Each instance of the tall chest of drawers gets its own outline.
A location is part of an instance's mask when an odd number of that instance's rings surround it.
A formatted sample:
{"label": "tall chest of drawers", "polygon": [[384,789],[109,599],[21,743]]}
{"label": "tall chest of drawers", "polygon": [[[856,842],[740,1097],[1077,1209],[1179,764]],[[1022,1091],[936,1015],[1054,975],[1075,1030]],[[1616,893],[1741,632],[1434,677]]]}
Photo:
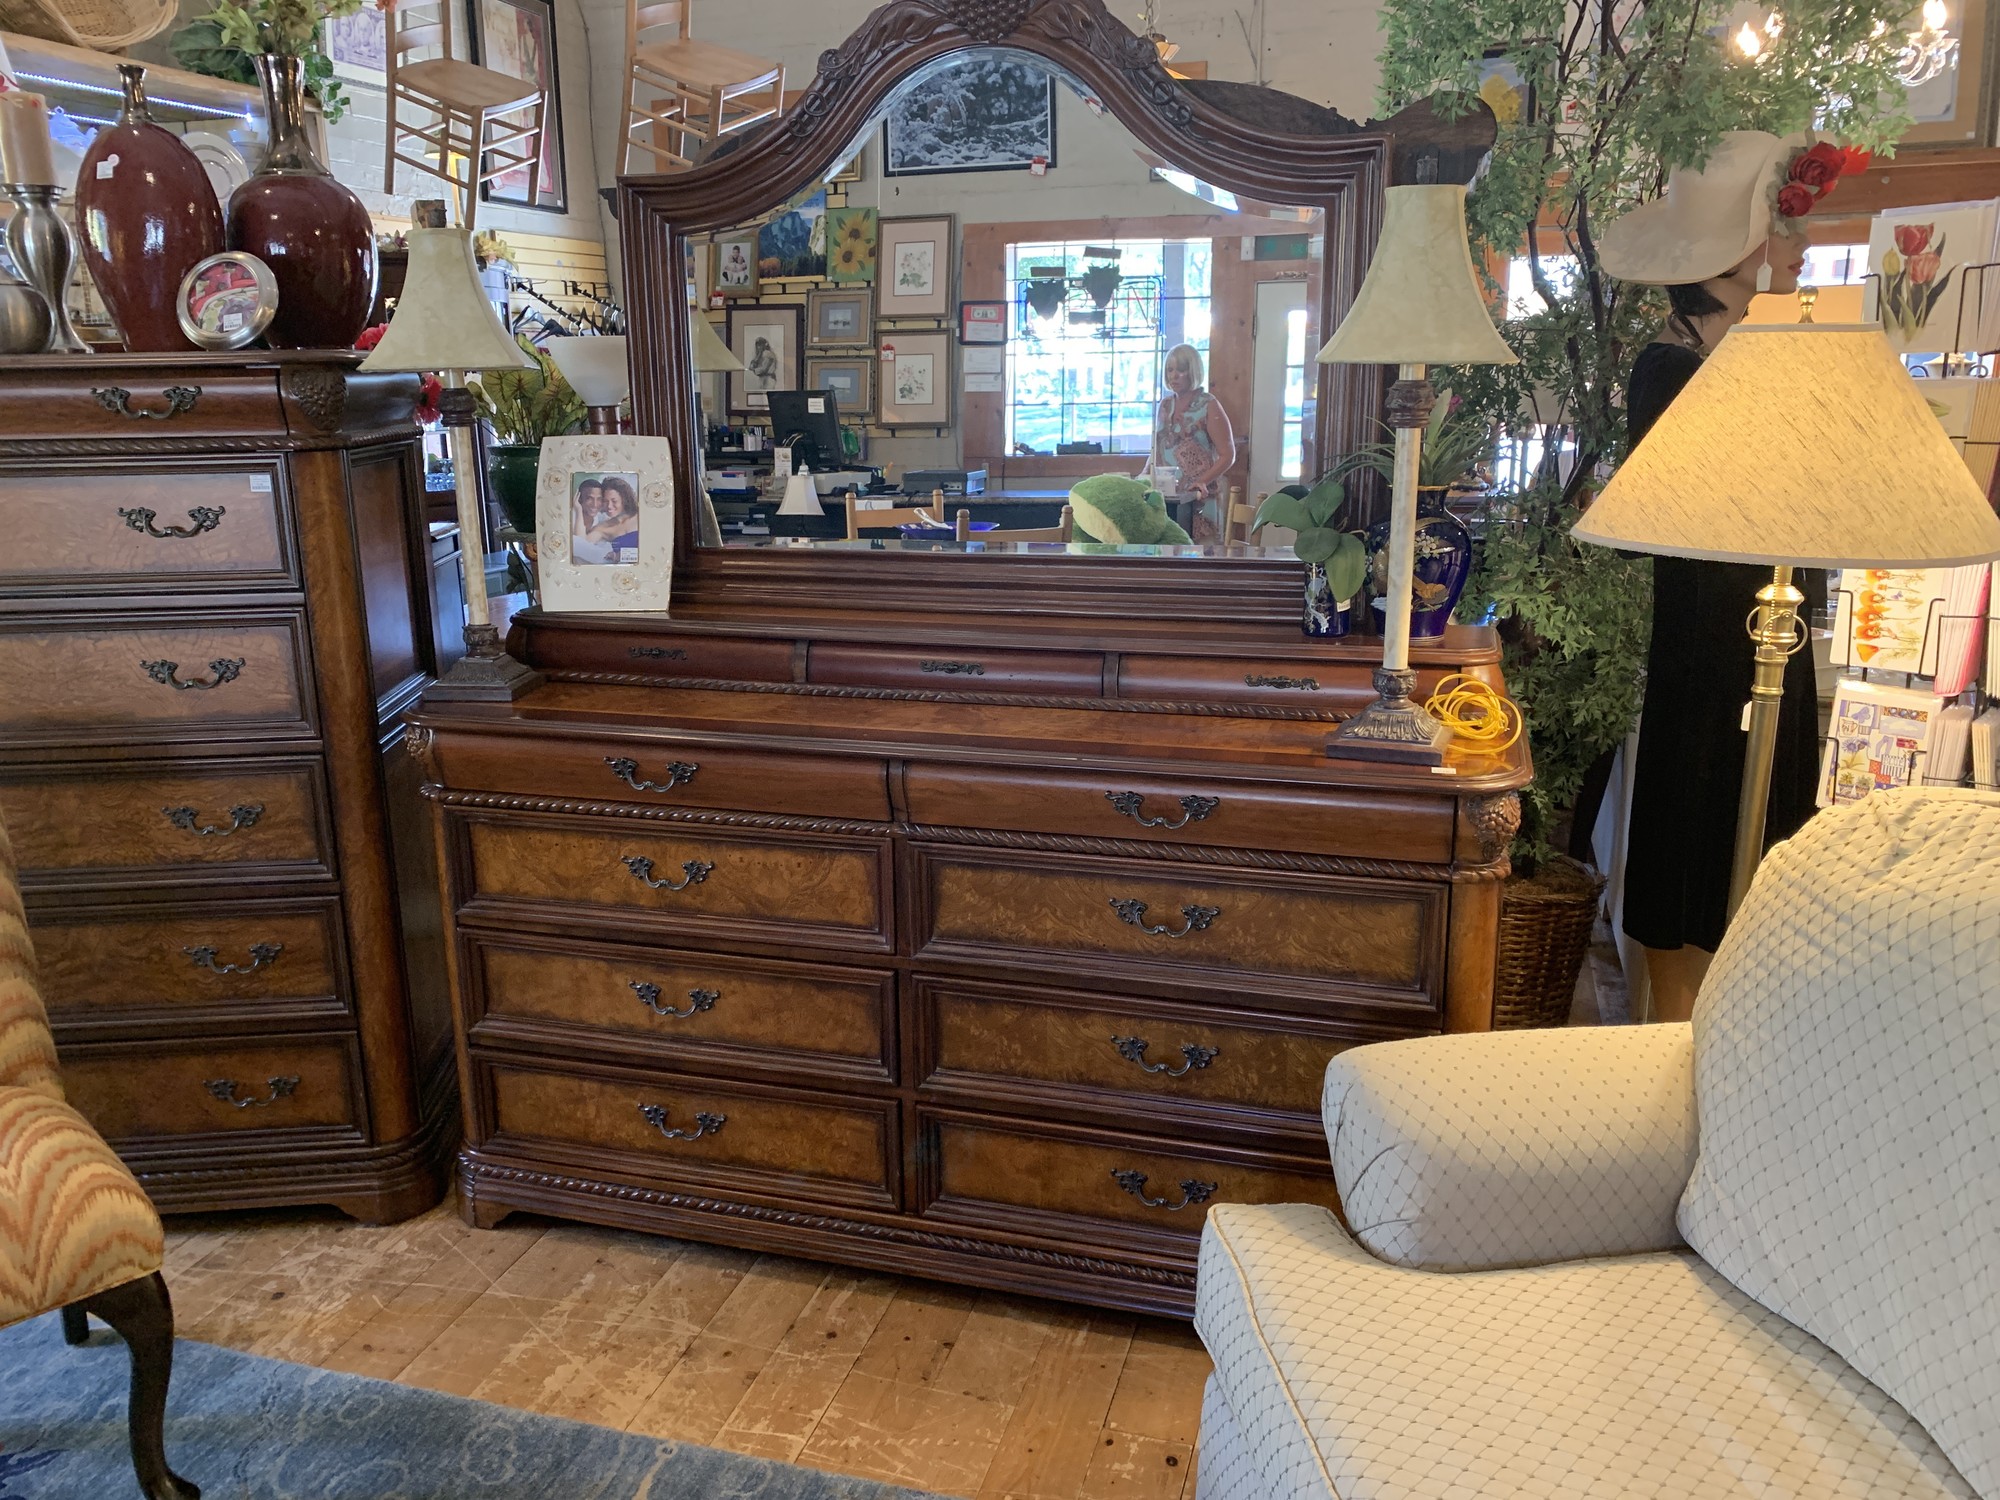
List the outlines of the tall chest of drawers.
{"label": "tall chest of drawers", "polygon": [[112,357],[0,361],[0,809],[19,855],[28,914],[69,1098],[113,1143],[163,1210],[329,1202],[372,1222],[409,1216],[436,1201],[457,1120],[431,843],[397,721],[437,666],[412,379],[356,375],[352,357],[266,354]]}
{"label": "tall chest of drawers", "polygon": [[[529,617],[514,645],[551,680],[512,706],[431,704],[413,713],[410,736],[437,807],[466,1103],[460,1178],[467,1215],[483,1225],[524,1209],[1123,1307],[1186,1313],[1202,1216],[1215,1201],[1334,1201],[1317,1103],[1326,1060],[1357,1042],[1490,1025],[1498,886],[1527,768],[1520,756],[1456,761],[1449,770],[1328,762],[1322,751],[1334,715],[1368,699],[1368,668],[1353,647],[1327,652],[1248,634],[1191,656],[1038,643],[1019,627],[1004,647],[971,633],[912,647],[776,630]],[[1492,674],[1492,639],[1469,633],[1422,664]]]}

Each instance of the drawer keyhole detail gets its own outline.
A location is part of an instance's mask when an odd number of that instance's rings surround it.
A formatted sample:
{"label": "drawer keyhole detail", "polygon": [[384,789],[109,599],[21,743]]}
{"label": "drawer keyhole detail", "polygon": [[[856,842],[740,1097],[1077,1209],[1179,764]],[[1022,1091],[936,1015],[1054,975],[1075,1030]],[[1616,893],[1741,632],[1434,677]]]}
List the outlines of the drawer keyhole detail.
{"label": "drawer keyhole detail", "polygon": [[1145,1191],[1149,1174],[1129,1169],[1114,1169],[1110,1175],[1121,1189],[1149,1207],[1175,1212],[1207,1202],[1218,1190],[1219,1184],[1192,1179],[1180,1180],[1181,1201],[1176,1202],[1160,1197],[1149,1196]]}
{"label": "drawer keyhole detail", "polygon": [[213,659],[209,664],[210,677],[205,679],[177,677],[178,663],[170,660],[141,661],[142,669],[156,682],[183,691],[192,689],[208,690],[237,679],[245,665],[245,659]]}
{"label": "drawer keyhole detail", "polygon": [[1148,816],[1143,812],[1144,794],[1132,791],[1114,792],[1106,791],[1105,797],[1119,814],[1130,817],[1142,827],[1178,830],[1191,823],[1205,820],[1220,808],[1219,798],[1196,795],[1184,795],[1178,799],[1182,812],[1178,820]]}
{"label": "drawer keyhole detail", "polygon": [[1192,1071],[1206,1069],[1219,1055],[1221,1049],[1194,1043],[1183,1044],[1179,1049],[1183,1062],[1177,1067],[1164,1063],[1147,1061],[1146,1055],[1149,1045],[1147,1040],[1135,1037],[1113,1036],[1111,1040],[1119,1055],[1135,1064],[1147,1073],[1164,1075],[1169,1078],[1180,1078]]}
{"label": "drawer keyhole detail", "polygon": [[688,992],[689,1005],[684,1010],[660,1004],[662,992],[659,985],[648,981],[628,981],[629,987],[634,991],[642,1005],[656,1015],[673,1018],[686,1018],[712,1009],[720,998],[720,992],[712,989],[696,988]]}
{"label": "drawer keyhole detail", "polygon": [[1208,929],[1221,914],[1221,908],[1192,904],[1179,908],[1184,923],[1178,930],[1163,924],[1148,924],[1145,919],[1149,903],[1131,898],[1110,898],[1109,904],[1121,921],[1150,935],[1161,935],[1177,939]]}
{"label": "drawer keyhole detail", "polygon": [[237,1097],[241,1086],[235,1079],[211,1079],[204,1082],[205,1090],[215,1099],[239,1109],[267,1107],[281,1100],[293,1097],[301,1081],[300,1076],[281,1076],[267,1079],[268,1094],[264,1097]]}
{"label": "drawer keyhole detail", "polygon": [[230,808],[231,823],[228,827],[201,823],[196,809],[188,806],[162,808],[162,813],[174,827],[204,837],[226,837],[256,824],[265,810],[262,804],[242,804]]}
{"label": "drawer keyhole detail", "polygon": [[694,763],[672,762],[666,767],[667,780],[662,782],[640,779],[638,763],[634,759],[606,757],[605,762],[614,774],[634,790],[649,792],[666,792],[690,783],[701,767]]}
{"label": "drawer keyhole detail", "polygon": [[197,506],[187,512],[191,525],[186,526],[170,523],[164,527],[156,526],[157,512],[145,507],[119,508],[117,513],[131,529],[157,539],[187,539],[215,529],[226,513],[226,506]]}
{"label": "drawer keyhole detail", "polygon": [[677,882],[670,879],[654,879],[654,861],[644,856],[626,856],[621,859],[636,880],[653,889],[674,892],[685,890],[690,886],[703,883],[716,868],[712,863],[696,860],[685,861],[681,867],[683,878]]}
{"label": "drawer keyhole detail", "polygon": [[284,951],[283,943],[254,943],[248,950],[251,961],[246,964],[218,961],[217,950],[211,946],[186,947],[182,950],[191,960],[195,966],[222,975],[250,974],[274,962]]}
{"label": "drawer keyhole detail", "polygon": [[696,1140],[719,1133],[728,1120],[726,1115],[699,1111],[695,1117],[695,1128],[691,1130],[669,1127],[668,1122],[670,1113],[667,1106],[655,1104],[640,1104],[639,1109],[642,1116],[668,1140]]}

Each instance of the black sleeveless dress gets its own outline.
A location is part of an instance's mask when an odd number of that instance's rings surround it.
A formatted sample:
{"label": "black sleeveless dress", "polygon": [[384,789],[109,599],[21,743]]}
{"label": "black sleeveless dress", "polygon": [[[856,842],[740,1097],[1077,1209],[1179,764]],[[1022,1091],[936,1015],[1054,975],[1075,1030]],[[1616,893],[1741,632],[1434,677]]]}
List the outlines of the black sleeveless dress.
{"label": "black sleeveless dress", "polygon": [[[1648,948],[1673,949],[1688,945],[1714,951],[1723,935],[1746,742],[1741,721],[1752,687],[1753,652],[1746,625],[1758,592],[1771,578],[1769,567],[1657,556],[1654,560],[1653,625],[1628,837],[1623,929]],[[1786,668],[1767,817],[1766,844],[1790,837],[1813,812],[1821,759],[1816,688],[1810,648],[1793,655]],[[1635,361],[1627,392],[1628,433],[1636,445],[1700,367],[1701,356],[1682,346],[1654,342]],[[1794,575],[1810,613],[1825,605],[1825,573],[1802,569]]]}

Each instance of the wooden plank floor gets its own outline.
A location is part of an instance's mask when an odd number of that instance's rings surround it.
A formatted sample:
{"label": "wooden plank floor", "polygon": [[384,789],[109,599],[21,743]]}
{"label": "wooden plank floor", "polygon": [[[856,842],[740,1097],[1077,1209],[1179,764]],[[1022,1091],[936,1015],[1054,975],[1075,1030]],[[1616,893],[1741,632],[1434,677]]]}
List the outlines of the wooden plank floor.
{"label": "wooden plank floor", "polygon": [[1200,1393],[1211,1363],[1187,1325],[517,1215],[490,1232],[467,1228],[450,1204],[402,1225],[369,1229],[326,1210],[170,1219],[166,1271],[182,1336],[266,1356],[389,1380],[558,1416],[982,1500],[1193,1500]]}

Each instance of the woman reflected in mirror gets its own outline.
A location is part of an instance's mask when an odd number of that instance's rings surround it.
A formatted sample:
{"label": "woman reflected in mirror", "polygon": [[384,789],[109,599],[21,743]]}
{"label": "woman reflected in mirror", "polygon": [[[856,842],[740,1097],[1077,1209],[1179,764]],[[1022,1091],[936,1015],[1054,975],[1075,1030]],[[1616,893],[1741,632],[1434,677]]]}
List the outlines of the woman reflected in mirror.
{"label": "woman reflected in mirror", "polygon": [[1230,416],[1206,388],[1204,362],[1198,350],[1185,342],[1169,350],[1164,359],[1162,381],[1169,394],[1159,405],[1151,471],[1159,477],[1163,470],[1177,471],[1176,496],[1200,501],[1189,530],[1196,541],[1213,540],[1221,530],[1211,502],[1218,496],[1220,481],[1236,463],[1237,444]]}

